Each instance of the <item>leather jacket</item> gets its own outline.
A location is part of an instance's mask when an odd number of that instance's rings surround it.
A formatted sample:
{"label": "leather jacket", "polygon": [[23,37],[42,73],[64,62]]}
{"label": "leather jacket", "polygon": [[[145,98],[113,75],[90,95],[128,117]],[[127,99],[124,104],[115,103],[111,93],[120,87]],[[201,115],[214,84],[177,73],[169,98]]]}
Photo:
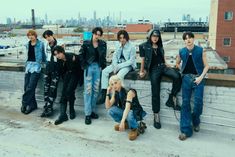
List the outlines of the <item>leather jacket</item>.
{"label": "leather jacket", "polygon": [[[149,70],[151,64],[152,58],[152,53],[153,49],[152,51],[152,46],[150,42],[148,41],[146,42],[145,42],[139,45],[140,57],[144,57],[144,68],[146,71],[150,71]],[[165,53],[164,54],[164,50],[162,46],[160,49],[160,50],[162,54],[163,57]]]}
{"label": "leather jacket", "polygon": [[[79,51],[79,58],[82,68],[82,69],[86,69],[91,63],[92,65],[93,60],[92,56],[94,56],[95,52],[95,48],[94,48],[91,40],[86,40],[81,47],[81,49]],[[98,50],[99,56],[98,63],[99,65],[103,70],[106,66],[106,58],[107,46],[106,42],[102,40],[98,40]]]}

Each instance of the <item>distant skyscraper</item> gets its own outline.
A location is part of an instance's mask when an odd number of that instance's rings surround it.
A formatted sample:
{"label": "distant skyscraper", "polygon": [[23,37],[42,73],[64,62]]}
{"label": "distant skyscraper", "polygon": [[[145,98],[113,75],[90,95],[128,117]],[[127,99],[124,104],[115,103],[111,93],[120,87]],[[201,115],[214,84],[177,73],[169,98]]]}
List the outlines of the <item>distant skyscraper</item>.
{"label": "distant skyscraper", "polygon": [[96,11],[94,11],[93,15],[93,19],[96,20],[97,19],[96,15]]}
{"label": "distant skyscraper", "polygon": [[11,25],[12,23],[11,17],[10,19],[9,16],[6,20],[7,25]]}
{"label": "distant skyscraper", "polygon": [[186,21],[190,22],[191,21],[191,17],[190,14],[187,14],[186,17]]}
{"label": "distant skyscraper", "polygon": [[45,24],[48,24],[48,17],[46,12],[45,17]]}

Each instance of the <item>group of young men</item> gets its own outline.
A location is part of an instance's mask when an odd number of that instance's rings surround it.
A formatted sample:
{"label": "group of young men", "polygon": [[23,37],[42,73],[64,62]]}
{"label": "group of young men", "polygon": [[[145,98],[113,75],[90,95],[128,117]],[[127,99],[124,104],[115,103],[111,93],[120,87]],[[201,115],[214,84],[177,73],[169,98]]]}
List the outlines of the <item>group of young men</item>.
{"label": "group of young men", "polygon": [[[76,115],[74,108],[75,96],[75,90],[78,84],[82,85],[84,82],[84,101],[85,123],[88,125],[92,123],[92,119],[98,119],[99,117],[96,111],[96,104],[100,104],[104,103],[108,92],[109,84],[109,78],[111,74],[116,74],[122,81],[127,73],[136,69],[136,50],[129,40],[129,34],[124,30],[120,30],[117,34],[117,39],[119,43],[113,55],[111,65],[106,66],[106,61],[107,45],[105,41],[101,39],[103,32],[102,28],[97,27],[92,30],[92,36],[91,40],[85,40],[82,45],[78,55],[70,53],[65,53],[64,45],[57,42],[51,30],[48,30],[43,33],[43,37],[47,40],[47,44],[45,48],[44,43],[37,38],[37,33],[33,30],[28,31],[27,35],[30,41],[26,44],[27,52],[27,56],[25,76],[24,93],[22,99],[21,113],[28,114],[37,108],[37,104],[35,96],[35,90],[40,76],[41,68],[41,63],[45,61],[46,65],[44,76],[44,99],[45,103],[41,117],[50,117],[53,113],[53,104],[56,98],[59,78],[63,78],[63,86],[60,104],[60,114],[58,118],[55,122],[55,126],[68,120],[68,116],[66,112],[67,108],[67,104],[69,104],[69,115],[70,119],[74,119]],[[139,45],[141,61],[141,66],[139,74],[140,79],[148,75],[151,82],[152,100],[152,108],[154,115],[153,124],[156,129],[160,129],[161,125],[159,111],[160,113],[160,85],[162,76],[167,76],[173,80],[172,89],[166,104],[169,107],[181,111],[180,127],[181,133],[178,139],[184,140],[192,135],[193,131],[199,131],[200,117],[202,113],[203,103],[204,77],[208,70],[208,66],[206,58],[206,54],[201,47],[194,45],[194,34],[190,32],[184,32],[183,37],[186,46],[179,51],[176,63],[176,68],[173,68],[167,65],[160,31],[153,29],[148,32],[147,41]],[[182,86],[182,105],[176,104],[176,95],[180,90]],[[194,89],[194,106],[193,111],[191,114],[190,98]],[[176,69],[180,69],[180,72]]]}

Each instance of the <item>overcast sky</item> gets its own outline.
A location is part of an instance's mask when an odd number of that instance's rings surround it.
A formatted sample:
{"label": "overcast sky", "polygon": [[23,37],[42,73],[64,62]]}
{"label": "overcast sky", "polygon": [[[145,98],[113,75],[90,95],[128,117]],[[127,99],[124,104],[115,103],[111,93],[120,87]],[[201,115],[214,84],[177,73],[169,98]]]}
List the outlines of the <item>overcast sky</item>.
{"label": "overcast sky", "polygon": [[182,14],[190,14],[196,20],[198,20],[200,16],[204,22],[207,16],[209,16],[210,8],[210,0],[1,0],[0,19],[0,23],[6,23],[6,18],[9,17],[13,19],[16,18],[17,21],[21,19],[31,19],[31,9],[35,9],[35,13],[36,17],[40,17],[44,19],[46,12],[49,20],[63,19],[78,18],[78,13],[82,17],[93,18],[93,13],[95,10],[98,18],[103,18],[109,14],[112,19],[113,15],[117,18],[120,17],[120,11],[122,19],[128,19],[132,18],[134,20],[143,19],[141,18],[149,19],[153,22],[163,21],[167,21],[169,17],[172,21],[178,21],[182,20]]}

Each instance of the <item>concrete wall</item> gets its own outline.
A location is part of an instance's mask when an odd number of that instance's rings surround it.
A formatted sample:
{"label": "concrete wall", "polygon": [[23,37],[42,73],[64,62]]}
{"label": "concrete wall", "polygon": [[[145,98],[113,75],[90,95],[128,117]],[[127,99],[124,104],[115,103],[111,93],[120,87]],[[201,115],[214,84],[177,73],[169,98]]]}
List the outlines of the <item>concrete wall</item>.
{"label": "concrete wall", "polygon": [[[230,75],[210,74],[206,82],[204,97],[204,104],[203,113],[201,118],[202,122],[202,129],[209,130],[226,133],[227,134],[234,134],[235,132],[235,75]],[[21,98],[23,91],[24,77],[24,73],[20,72],[0,71],[0,94],[1,105],[6,100],[13,104],[18,103],[20,106]],[[136,88],[140,102],[144,108],[148,113],[146,120],[152,122],[151,95],[151,88],[149,79],[140,80],[133,75],[128,75],[124,82],[126,87]],[[179,123],[176,118],[180,119],[180,113],[178,112],[174,113],[173,109],[166,107],[165,104],[171,89],[171,83],[169,79],[163,78],[161,85],[161,112],[160,110],[162,125],[170,125],[179,126]],[[43,100],[43,85],[42,78],[41,76],[36,93],[37,100],[39,104],[39,108],[42,108]],[[78,87],[76,94],[76,105],[83,107],[83,87]],[[62,82],[59,85],[58,96],[55,102],[58,104],[60,99]],[[181,92],[177,95],[180,106],[182,102]]]}

